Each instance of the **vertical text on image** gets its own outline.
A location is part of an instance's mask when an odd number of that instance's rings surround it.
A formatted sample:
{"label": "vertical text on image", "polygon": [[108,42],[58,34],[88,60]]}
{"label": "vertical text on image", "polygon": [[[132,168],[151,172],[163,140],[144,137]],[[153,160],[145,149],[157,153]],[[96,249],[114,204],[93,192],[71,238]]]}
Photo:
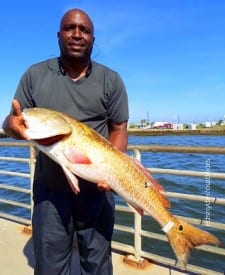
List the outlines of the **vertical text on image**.
{"label": "vertical text on image", "polygon": [[210,159],[206,159],[205,164],[205,222],[208,227],[210,225],[210,221],[211,207],[210,195],[211,187],[210,170],[211,165],[210,163]]}

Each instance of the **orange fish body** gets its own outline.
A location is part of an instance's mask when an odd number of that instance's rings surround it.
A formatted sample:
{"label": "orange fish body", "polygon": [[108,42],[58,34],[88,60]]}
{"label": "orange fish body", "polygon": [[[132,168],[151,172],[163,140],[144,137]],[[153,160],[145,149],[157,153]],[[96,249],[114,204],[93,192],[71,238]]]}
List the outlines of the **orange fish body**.
{"label": "orange fish body", "polygon": [[165,196],[161,193],[162,188],[145,168],[138,162],[115,148],[105,139],[96,132],[84,124],[62,113],[52,110],[40,108],[30,108],[23,111],[24,120],[27,126],[26,134],[36,143],[37,147],[60,165],[64,171],[72,190],[76,193],[80,192],[76,175],[94,183],[106,183],[119,195],[140,214],[146,212],[152,216],[162,227],[168,238],[175,254],[178,260],[180,265],[186,265],[187,263],[191,248],[203,244],[219,244],[219,240],[211,234],[205,231],[199,229],[174,216],[168,210],[169,202]]}

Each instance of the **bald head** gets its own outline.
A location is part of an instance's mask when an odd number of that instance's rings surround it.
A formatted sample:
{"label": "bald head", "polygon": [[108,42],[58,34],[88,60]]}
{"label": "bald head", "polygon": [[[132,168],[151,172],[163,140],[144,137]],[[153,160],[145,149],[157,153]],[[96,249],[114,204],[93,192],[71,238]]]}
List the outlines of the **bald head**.
{"label": "bald head", "polygon": [[93,35],[94,33],[94,25],[91,19],[87,13],[82,10],[78,9],[70,9],[72,10],[68,10],[63,16],[60,23],[60,30],[61,30],[64,24],[65,20],[67,20],[68,17],[72,17],[77,16],[75,17],[85,18],[85,19],[89,24]]}
{"label": "bald head", "polygon": [[94,28],[93,23],[89,16],[83,11],[79,9],[71,9],[65,13],[61,20],[60,25],[60,29],[58,33],[58,37],[60,49],[61,58],[68,61],[72,61],[81,62],[86,64],[89,63],[92,50],[95,38],[94,37]]}

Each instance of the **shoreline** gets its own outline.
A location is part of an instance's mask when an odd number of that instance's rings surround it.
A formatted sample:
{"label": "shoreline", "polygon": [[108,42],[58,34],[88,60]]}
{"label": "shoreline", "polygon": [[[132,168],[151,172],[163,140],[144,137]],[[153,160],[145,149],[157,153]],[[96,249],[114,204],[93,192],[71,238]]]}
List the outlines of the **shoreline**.
{"label": "shoreline", "polygon": [[182,130],[164,129],[159,130],[157,129],[145,129],[147,130],[141,129],[128,129],[128,133],[129,135],[142,136],[156,136],[175,135],[208,135],[221,136],[225,136],[225,129],[200,129],[192,130],[188,129]]}

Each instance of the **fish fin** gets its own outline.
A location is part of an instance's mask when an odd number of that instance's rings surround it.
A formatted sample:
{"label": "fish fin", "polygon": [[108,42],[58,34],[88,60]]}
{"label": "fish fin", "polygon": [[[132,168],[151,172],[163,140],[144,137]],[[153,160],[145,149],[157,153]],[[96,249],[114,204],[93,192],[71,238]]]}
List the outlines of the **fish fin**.
{"label": "fish fin", "polygon": [[62,165],[61,166],[67,179],[70,186],[72,190],[75,194],[78,194],[80,191],[78,180],[76,176],[72,173],[71,172],[66,166]]}
{"label": "fish fin", "polygon": [[64,154],[69,161],[73,163],[80,164],[90,164],[92,163],[90,159],[85,155],[79,151],[75,149],[70,147],[71,148],[68,148],[64,150]]}
{"label": "fish fin", "polygon": [[136,213],[137,213],[142,216],[144,215],[144,213],[143,209],[131,203],[127,203],[130,208]]}
{"label": "fish fin", "polygon": [[163,230],[166,234],[170,242],[172,248],[178,260],[178,265],[185,267],[188,261],[188,258],[190,254],[191,249],[196,246],[198,246],[204,244],[212,244],[219,245],[220,241],[213,235],[192,225],[189,224],[181,219],[180,219],[176,217],[171,217],[171,221],[165,226],[164,225]]}

